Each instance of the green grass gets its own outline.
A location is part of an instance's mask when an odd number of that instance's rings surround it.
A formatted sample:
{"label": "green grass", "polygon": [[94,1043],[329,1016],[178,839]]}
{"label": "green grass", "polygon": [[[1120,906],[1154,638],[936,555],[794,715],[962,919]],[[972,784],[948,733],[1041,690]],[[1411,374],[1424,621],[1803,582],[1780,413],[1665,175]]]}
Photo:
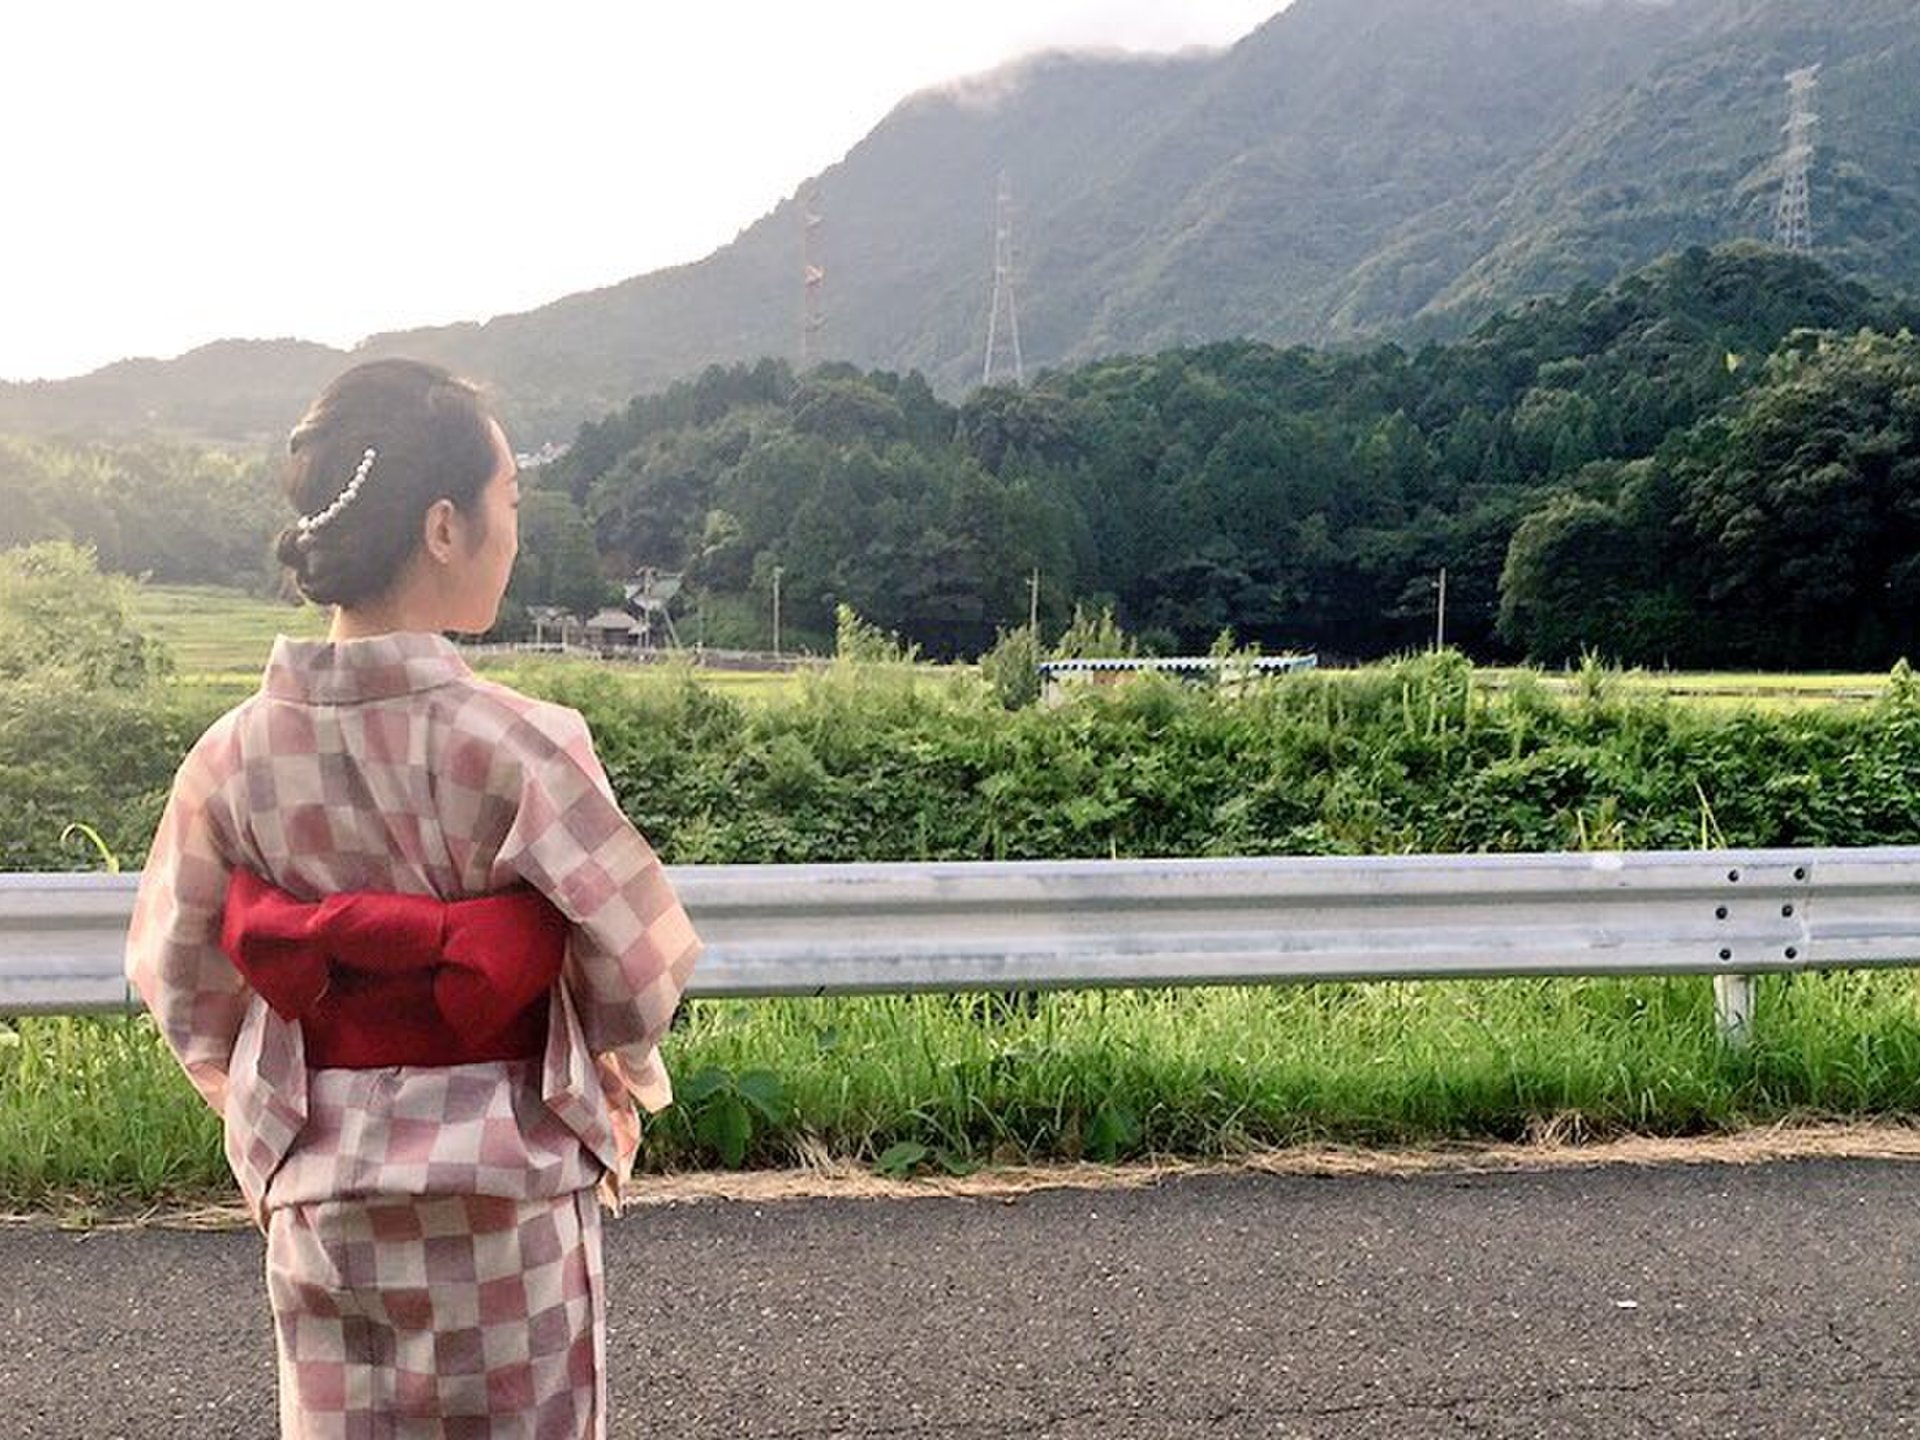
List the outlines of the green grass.
{"label": "green grass", "polygon": [[[326,634],[329,612],[323,607],[287,604],[213,586],[141,584],[133,587],[135,628],[166,646],[185,684],[226,701],[236,701],[255,689],[276,635],[315,639]],[[624,686],[643,687],[658,669],[589,658],[510,655],[480,657],[475,668],[507,684],[537,683],[542,676],[570,670],[597,670],[613,676]],[[799,682],[799,674],[703,669],[694,671],[704,686],[748,700],[776,700],[793,694]]]}
{"label": "green grass", "polygon": [[606,661],[589,656],[523,655],[492,655],[479,657],[474,669],[506,685],[541,693],[551,682],[589,674],[602,676],[628,698],[642,699],[650,690],[656,694],[668,672],[688,674],[704,688],[750,703],[774,703],[795,697],[803,683],[803,672],[767,672]]}
{"label": "green grass", "polygon": [[[321,607],[288,605],[217,587],[143,584],[135,587],[135,623],[142,632],[165,643],[187,681],[223,698],[239,699],[254,688],[276,633],[311,638],[325,634],[328,613]],[[1622,693],[1638,697],[1669,696],[1708,708],[1777,711],[1862,703],[1881,693],[1887,682],[1886,674],[1691,673],[1635,670],[1609,673],[1609,683]],[[476,667],[505,683],[538,685],[543,676],[590,668],[613,675],[623,685],[643,687],[658,668],[602,662],[584,657],[494,656],[481,659]],[[700,668],[693,672],[705,688],[759,703],[792,697],[801,683],[800,673],[772,673]],[[1476,669],[1476,683],[1498,690],[1520,676],[1532,677],[1553,693],[1574,693],[1582,682],[1578,673],[1495,668]],[[938,677],[941,666],[917,666],[915,672]]]}
{"label": "green grass", "polygon": [[[1857,706],[1871,702],[1886,690],[1888,674],[1721,672],[1680,672],[1632,670],[1606,673],[1608,683],[1620,694],[1634,698],[1671,698],[1705,710],[1721,713],[1740,710],[1777,713],[1817,708]],[[1579,693],[1583,680],[1579,673],[1491,667],[1475,670],[1476,682],[1499,690],[1523,675],[1540,684],[1550,693],[1568,695]]]}
{"label": "green grass", "polygon": [[[1584,1131],[1683,1134],[1737,1128],[1805,1112],[1905,1114],[1920,1100],[1920,1013],[1909,974],[1885,972],[1761,980],[1759,1034],[1750,1050],[1730,1052],[1715,1032],[1709,979],[1498,981],[1058,993],[1011,1005],[993,997],[698,1003],[670,1058],[683,1076],[712,1065],[736,1074],[761,1067],[779,1076],[795,1106],[790,1124],[762,1135],[755,1158],[779,1164],[813,1141],[835,1155],[870,1160],[904,1140],[967,1159],[1076,1159],[1089,1152],[1088,1127],[1103,1108],[1129,1115],[1140,1133],[1122,1152],[1216,1158],[1259,1147],[1317,1141],[1380,1143],[1523,1137],[1548,1122],[1577,1119]],[[662,1166],[713,1162],[682,1112],[652,1131],[652,1159]]]}
{"label": "green grass", "polygon": [[63,1194],[132,1200],[210,1190],[221,1175],[220,1127],[164,1049],[152,1024],[143,1017],[119,1019],[56,1017],[0,1022],[0,1204],[31,1205]]}
{"label": "green grass", "polygon": [[[696,1002],[665,1048],[684,1095],[702,1071],[776,1076],[786,1111],[777,1125],[755,1114],[745,1163],[776,1166],[821,1153],[869,1164],[903,1143],[948,1166],[1134,1156],[1228,1157],[1254,1149],[1312,1142],[1384,1144],[1521,1139],[1549,1128],[1589,1135],[1714,1133],[1804,1116],[1907,1117],[1920,1110],[1920,1009],[1911,975],[1897,971],[1762,978],[1754,1044],[1736,1052],[1717,1040],[1707,979],[1448,982],[1135,992],[1062,992],[1013,1001],[983,996]],[[216,1129],[144,1020],[25,1019],[0,1028],[0,1201],[18,1208],[76,1197],[121,1204],[227,1190]],[[708,1112],[726,1100],[721,1093],[677,1106],[648,1127],[645,1168],[681,1169],[722,1164]]]}
{"label": "green grass", "polygon": [[[514,657],[491,672],[587,710],[623,798],[671,860],[1140,853],[1384,852],[1407,848],[1534,849],[1569,843],[1743,843],[1884,843],[1909,837],[1920,768],[1912,682],[1903,678],[1883,706],[1855,710],[1832,692],[1887,684],[1878,677],[1696,677],[1683,712],[1644,692],[1676,678],[1584,670],[1541,685],[1512,675],[1486,704],[1482,673],[1439,659],[1274,688],[1229,705],[1148,684],[1107,701],[1006,717],[987,701],[880,671],[765,677],[701,671],[696,687],[652,669]],[[1736,1053],[1717,1042],[1706,979],[1505,981],[1052,994],[1024,1003],[933,997],[696,1003],[667,1046],[686,1101],[649,1128],[645,1163],[657,1169],[714,1165],[738,1148],[746,1164],[779,1164],[819,1152],[870,1164],[900,1147],[945,1164],[1152,1154],[1214,1158],[1265,1145],[1512,1139],[1542,1130],[1700,1134],[1804,1115],[1911,1116],[1920,1113],[1920,1009],[1907,971],[1763,978],[1755,1044]],[[73,1194],[127,1202],[227,1186],[214,1127],[144,1021],[60,1020],[0,1023],[0,1200],[22,1206]],[[204,592],[173,592],[177,632],[202,641],[192,684],[211,698],[250,688],[268,638],[288,617],[253,601],[254,631]],[[1772,707],[1763,685],[1835,713],[1700,720],[1693,705]],[[76,780],[50,774],[36,791],[22,766],[21,797],[67,817]],[[20,719],[25,755],[50,720],[37,708]],[[111,792],[102,789],[82,818],[109,813]]]}
{"label": "green grass", "polygon": [[215,587],[145,584],[134,587],[134,624],[143,634],[164,643],[182,673],[195,678],[246,676],[249,690],[256,684],[277,633],[309,638],[324,635],[329,620],[326,610],[310,605],[294,606]]}

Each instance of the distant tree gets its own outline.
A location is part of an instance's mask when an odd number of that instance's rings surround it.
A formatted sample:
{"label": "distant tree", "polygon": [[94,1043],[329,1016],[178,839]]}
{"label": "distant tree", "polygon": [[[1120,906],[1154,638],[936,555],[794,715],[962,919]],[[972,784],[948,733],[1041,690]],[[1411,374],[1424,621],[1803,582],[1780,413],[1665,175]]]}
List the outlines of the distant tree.
{"label": "distant tree", "polygon": [[8,437],[0,437],[0,548],[10,548],[43,539],[73,539],[76,519],[72,484],[58,479],[42,445]]}
{"label": "distant tree", "polygon": [[1076,603],[1070,624],[1052,647],[1051,656],[1056,659],[1106,658],[1126,658],[1134,655],[1138,648],[1118,623],[1111,605],[1092,611]]}
{"label": "distant tree", "polygon": [[1372,490],[1374,513],[1383,514],[1418,506],[1431,498],[1434,462],[1428,442],[1403,409],[1397,409],[1371,428],[1356,449],[1355,468]]}
{"label": "distant tree", "polygon": [[1000,385],[977,388],[959,408],[956,427],[961,445],[987,470],[999,474],[1018,459],[1053,468],[1072,464],[1083,454],[1086,443],[1074,405],[1064,395],[1044,390]]}
{"label": "distant tree", "polygon": [[860,378],[833,378],[817,373],[802,381],[788,402],[792,428],[796,433],[817,436],[832,443],[849,444],[860,440],[876,445],[906,438],[907,419],[895,397]]}
{"label": "distant tree", "polygon": [[169,672],[170,664],[163,648],[140,633],[131,621],[130,582],[100,573],[92,551],[63,541],[44,541],[0,553],[0,680],[14,681],[59,677],[89,689],[137,689]]}
{"label": "distant tree", "polygon": [[1767,364],[1765,378],[1733,412],[1702,427],[1691,437],[1679,470],[1682,521],[1697,539],[1705,594],[1715,606],[1740,614],[1746,654],[1784,664],[1881,664],[1909,651],[1914,642],[1920,591],[1914,558],[1920,551],[1920,339],[1861,332],[1851,336],[1803,335],[1787,343]]}
{"label": "distant tree", "polygon": [[980,657],[979,664],[982,677],[1005,709],[1016,710],[1032,703],[1040,697],[1041,685],[1038,667],[1044,657],[1036,632],[1026,626],[999,633],[994,645]]}
{"label": "distant tree", "polygon": [[705,527],[705,515],[729,470],[754,446],[760,433],[752,416],[732,412],[704,425],[656,432],[617,459],[595,482],[584,509],[591,521],[597,546],[616,569],[628,571],[643,566],[682,568],[689,562]]}
{"label": "distant tree", "polygon": [[106,445],[0,439],[0,545],[61,538],[93,549],[102,569],[178,583],[208,583],[264,590],[276,573],[269,563],[269,540],[289,516],[264,456],[238,456],[156,443]]}
{"label": "distant tree", "polygon": [[835,612],[835,659],[867,663],[890,664],[910,664],[918,659],[918,648],[902,640],[898,634],[866,621],[848,604],[837,605]]}
{"label": "distant tree", "polygon": [[595,547],[592,527],[565,491],[529,488],[523,492],[519,511],[520,549],[507,595],[520,606],[555,606],[586,617],[619,597],[619,589],[602,574],[600,556]]}
{"label": "distant tree", "polygon": [[689,582],[703,590],[736,593],[746,592],[752,579],[754,553],[736,516],[716,507],[706,513],[699,543],[690,559],[687,573]]}
{"label": "distant tree", "polygon": [[1639,591],[1638,540],[1613,506],[1564,492],[1524,519],[1512,537],[1500,583],[1498,632],[1537,662],[1558,663],[1592,650],[1614,659],[1621,659],[1620,601]]}
{"label": "distant tree", "polygon": [[1533,479],[1551,479],[1566,475],[1600,454],[1597,406],[1586,396],[1572,390],[1536,387],[1524,394],[1513,415],[1513,432],[1521,461]]}

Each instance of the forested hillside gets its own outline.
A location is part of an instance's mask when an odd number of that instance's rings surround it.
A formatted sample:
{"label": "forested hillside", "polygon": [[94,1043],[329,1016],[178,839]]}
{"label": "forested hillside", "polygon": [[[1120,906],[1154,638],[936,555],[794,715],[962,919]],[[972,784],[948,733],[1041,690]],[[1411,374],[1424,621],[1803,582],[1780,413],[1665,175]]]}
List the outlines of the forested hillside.
{"label": "forested hillside", "polygon": [[[776,574],[790,643],[830,644],[840,605],[940,657],[977,655],[1027,618],[1030,575],[1039,570],[1042,629],[1056,635],[1077,606],[1106,606],[1150,648],[1203,650],[1229,629],[1237,641],[1362,659],[1427,643],[1436,629],[1439,571],[1448,571],[1447,639],[1474,655],[1564,660],[1592,648],[1613,659],[1657,664],[1877,668],[1914,649],[1920,573],[1920,309],[1756,244],[1674,255],[1605,289],[1585,288],[1496,317],[1456,344],[1341,352],[1236,341],[1102,360],[943,401],[922,375],[828,365],[799,376],[782,360],[710,369],[583,426],[562,461],[525,472],[521,552],[509,617],[536,603],[590,612],[638,568],[683,572],[699,629],[712,643],[766,645]],[[107,568],[170,580],[266,583],[266,539],[284,518],[264,460],[174,447],[0,443],[0,545],[55,537],[96,545]]]}
{"label": "forested hillside", "polygon": [[956,407],[939,400],[919,376],[829,368],[798,379],[780,362],[713,370],[583,429],[566,461],[541,477],[580,506],[612,564],[685,569],[696,591],[766,598],[779,565],[790,623],[828,631],[839,603],[942,654],[974,653],[1025,617],[1029,569],[1042,569],[1042,617],[1057,629],[1076,602],[1114,602],[1124,624],[1161,649],[1205,647],[1227,628],[1241,641],[1367,657],[1422,643],[1435,629],[1438,571],[1450,574],[1449,638],[1475,654],[1564,659],[1591,645],[1617,658],[1658,663],[1884,664],[1912,644],[1905,556],[1920,549],[1908,512],[1920,515],[1920,356],[1907,333],[1920,314],[1803,262],[1752,245],[1676,255],[1604,291],[1584,290],[1494,319],[1461,344],[1341,354],[1240,341],[1090,363],[1021,387],[980,388]]}
{"label": "forested hillside", "polygon": [[75,444],[0,437],[0,552],[44,540],[69,540],[93,549],[102,570],[166,582],[203,583],[265,591],[278,583],[268,540],[288,519],[274,464],[264,453],[239,454],[157,442]]}
{"label": "forested hillside", "polygon": [[[815,197],[825,316],[821,353],[866,368],[922,372],[938,395],[956,397],[980,376],[991,282],[995,186],[1004,173],[1015,197],[1016,284],[1028,362],[1053,366],[1227,338],[1324,345],[1455,338],[1518,300],[1611,281],[1667,252],[1765,235],[1778,185],[1786,69],[1820,64],[1812,187],[1817,256],[1841,275],[1920,292],[1920,31],[1910,0],[1298,0],[1227,52],[1167,59],[1047,56],[905,100],[854,149],[708,258],[490,322],[375,336],[356,353],[417,353],[493,382],[523,443],[562,438],[576,423],[707,366],[795,354],[800,310],[800,191]],[[234,351],[219,345],[169,365],[123,365],[75,382],[0,389],[0,430],[282,434],[322,376],[347,356],[291,344]],[[593,195],[558,208],[567,225],[595,224]]]}

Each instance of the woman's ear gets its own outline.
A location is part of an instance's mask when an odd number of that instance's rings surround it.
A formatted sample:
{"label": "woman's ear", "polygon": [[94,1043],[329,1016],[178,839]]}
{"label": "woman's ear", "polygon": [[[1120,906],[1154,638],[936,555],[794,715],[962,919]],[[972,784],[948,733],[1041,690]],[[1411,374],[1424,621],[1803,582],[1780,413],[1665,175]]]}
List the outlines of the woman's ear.
{"label": "woman's ear", "polygon": [[429,506],[423,518],[422,545],[429,558],[440,564],[450,563],[456,556],[459,530],[455,503],[450,498],[442,497]]}

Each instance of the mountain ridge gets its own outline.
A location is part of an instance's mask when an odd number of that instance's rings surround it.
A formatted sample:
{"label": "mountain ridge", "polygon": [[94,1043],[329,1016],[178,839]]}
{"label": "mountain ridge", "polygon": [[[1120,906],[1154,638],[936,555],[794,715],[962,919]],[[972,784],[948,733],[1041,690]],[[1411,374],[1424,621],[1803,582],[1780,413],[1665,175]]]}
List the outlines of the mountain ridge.
{"label": "mountain ridge", "polygon": [[491,320],[375,334],[347,353],[303,344],[275,354],[204,347],[175,362],[125,362],[77,380],[0,387],[0,428],[280,432],[326,375],[352,358],[403,352],[440,360],[496,385],[518,434],[536,444],[704,366],[795,352],[800,326],[800,194],[819,196],[825,357],[923,374],[949,394],[979,380],[992,280],[993,191],[1002,172],[1012,184],[1021,332],[1030,367],[1231,337],[1329,345],[1456,336],[1515,300],[1610,280],[1666,252],[1766,232],[1777,173],[1786,68],[1821,60],[1820,127],[1813,174],[1820,259],[1884,288],[1920,290],[1920,42],[1907,0],[1454,0],[1299,0],[1224,51],[1124,57],[1045,53],[907,96],[840,160],[793,190],[711,255]]}

